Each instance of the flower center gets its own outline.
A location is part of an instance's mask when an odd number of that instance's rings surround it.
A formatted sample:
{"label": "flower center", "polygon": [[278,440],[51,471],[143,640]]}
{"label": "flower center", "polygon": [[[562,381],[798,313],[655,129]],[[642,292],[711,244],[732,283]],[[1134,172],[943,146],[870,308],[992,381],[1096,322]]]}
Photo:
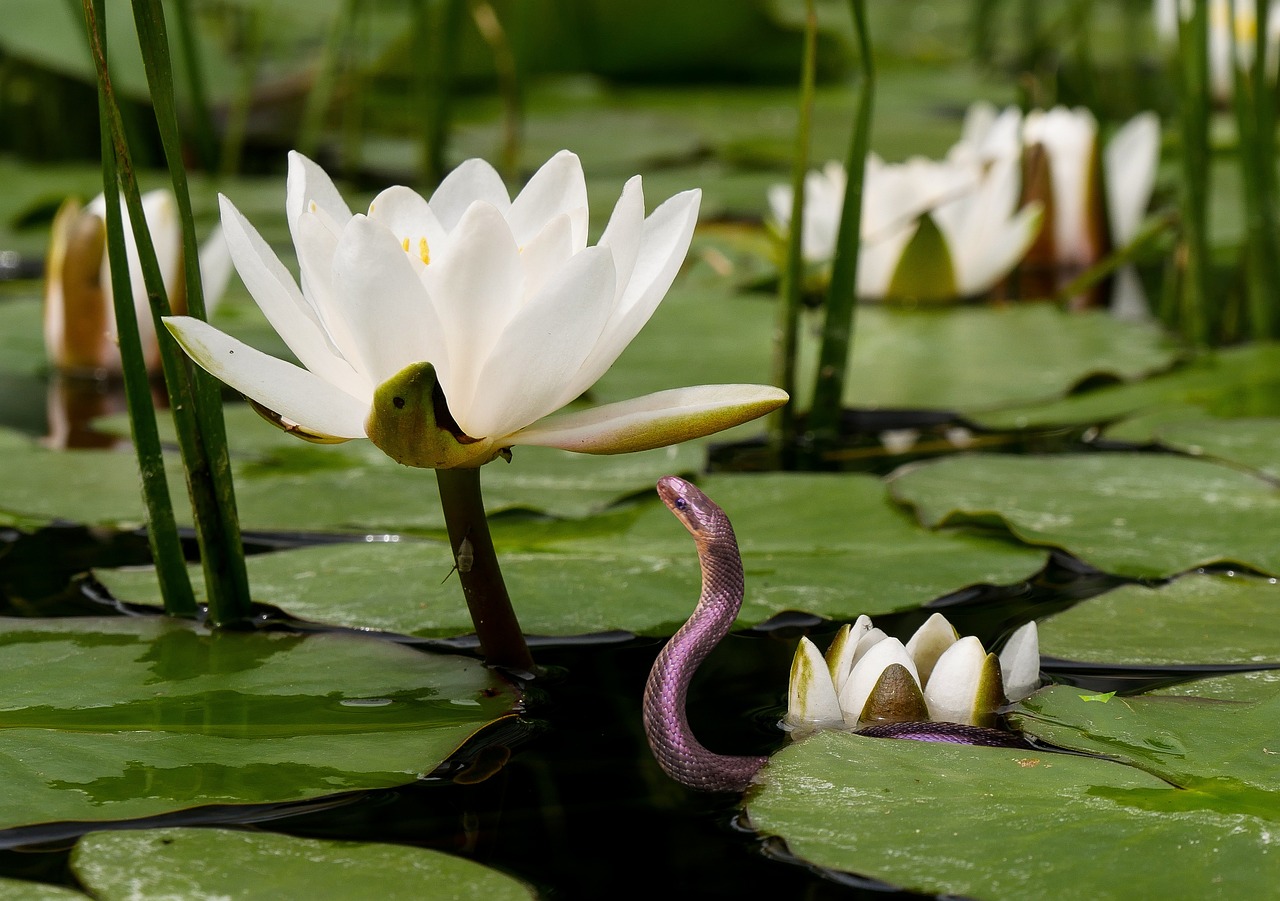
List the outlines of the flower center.
{"label": "flower center", "polygon": [[[418,238],[417,247],[418,255],[424,265],[430,264],[430,254],[427,240],[424,236]],[[405,252],[409,254],[411,242],[409,237],[402,239],[402,246]]]}

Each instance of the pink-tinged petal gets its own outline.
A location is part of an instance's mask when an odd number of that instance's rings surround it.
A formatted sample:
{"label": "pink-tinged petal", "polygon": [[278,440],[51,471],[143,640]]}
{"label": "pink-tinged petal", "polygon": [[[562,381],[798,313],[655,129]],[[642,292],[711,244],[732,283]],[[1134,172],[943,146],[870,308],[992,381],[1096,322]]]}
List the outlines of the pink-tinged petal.
{"label": "pink-tinged petal", "polygon": [[364,422],[372,397],[356,398],[332,385],[313,373],[263,353],[234,339],[202,321],[191,317],[167,317],[164,322],[187,354],[208,372],[248,397],[309,433],[335,439],[365,438]]}
{"label": "pink-tinged petal", "polygon": [[288,159],[288,172],[286,192],[286,210],[288,221],[296,244],[297,240],[296,224],[300,216],[314,205],[316,210],[323,213],[326,219],[331,220],[339,230],[351,216],[350,210],[331,180],[321,167],[300,153],[291,150]]}
{"label": "pink-tinged petal", "polygon": [[607,454],[632,452],[670,445],[711,434],[759,417],[779,407],[789,399],[787,393],[771,386],[730,384],[698,386],[668,390],[590,409],[551,416],[510,436],[509,444],[554,447],[584,453]]}
{"label": "pink-tinged petal", "polygon": [[560,214],[549,221],[539,234],[520,249],[520,260],[523,271],[523,286],[520,305],[536,295],[554,273],[567,264],[575,252],[572,235],[572,225],[567,214]]}
{"label": "pink-tinged petal", "polygon": [[625,291],[631,280],[639,252],[644,230],[644,200],[641,176],[637,175],[627,181],[598,244],[612,247],[617,275],[617,287],[615,303],[620,302]]}
{"label": "pink-tinged petal", "polygon": [[790,672],[787,713],[783,725],[793,731],[803,732],[818,729],[842,727],[843,719],[836,691],[825,662],[817,647],[807,637],[802,637],[795,651]]}
{"label": "pink-tinged petal", "polygon": [[593,385],[612,365],[647,322],[675,279],[686,255],[696,224],[701,192],[694,190],[676,195],[659,206],[644,222],[637,258],[629,281],[595,348],[578,373],[562,394],[562,403],[567,403]]}
{"label": "pink-tinged petal", "polygon": [[431,198],[430,205],[442,227],[447,231],[452,231],[459,223],[470,206],[477,201],[482,201],[505,213],[512,206],[507,189],[501,178],[489,163],[479,158],[472,158],[463,162],[446,176]]}
{"label": "pink-tinged petal", "polygon": [[[448,371],[438,371],[439,382],[452,413],[461,425],[472,402],[480,372],[498,336],[505,330],[521,299],[522,271],[519,252],[502,213],[488,202],[477,202],[467,210],[451,234],[449,253],[425,268],[421,276],[441,322],[449,365]],[[482,433],[467,433],[477,437],[485,437]]]}
{"label": "pink-tinged petal", "polygon": [[290,274],[261,236],[226,197],[220,197],[223,238],[242,280],[268,321],[307,369],[343,390],[353,394],[372,389],[372,382],[358,374],[342,356],[328,335],[315,310],[302,294]]}
{"label": "pink-tinged petal", "polygon": [[573,227],[572,234],[575,251],[586,247],[588,220],[587,195],[584,176],[579,158],[568,150],[562,150],[545,163],[533,176],[511,204],[507,217],[514,237],[518,244],[523,245],[532,239],[550,219],[562,213],[568,214]]}
{"label": "pink-tinged petal", "polygon": [[413,363],[430,362],[441,372],[446,372],[449,364],[442,326],[422,281],[397,237],[384,224],[358,214],[351,219],[337,245],[333,260],[334,302],[340,309],[340,314],[350,325],[362,371],[367,373],[376,385]]}
{"label": "pink-tinged petal", "polygon": [[410,243],[409,252],[422,257],[419,239],[426,239],[428,256],[437,256],[445,248],[446,232],[426,200],[410,188],[403,186],[394,186],[383,190],[370,204],[368,217],[384,225],[401,240],[408,239]]}
{"label": "pink-tinged petal", "polygon": [[563,385],[576,373],[596,342],[608,316],[615,287],[612,253],[608,247],[591,247],[577,254],[549,279],[545,287],[515,314],[498,336],[479,375],[475,394],[469,407],[452,409],[462,429],[474,437],[496,437],[509,434],[560,408]]}

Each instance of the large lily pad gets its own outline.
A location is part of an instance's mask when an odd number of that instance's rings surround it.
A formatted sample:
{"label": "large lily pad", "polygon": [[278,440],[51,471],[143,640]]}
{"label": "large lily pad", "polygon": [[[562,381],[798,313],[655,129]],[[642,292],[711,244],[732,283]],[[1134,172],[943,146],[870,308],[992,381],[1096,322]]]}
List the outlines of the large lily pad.
{"label": "large lily pad", "polygon": [[[1212,458],[1252,469],[1273,480],[1280,480],[1280,418],[1217,419],[1203,416],[1192,417],[1184,416],[1171,416],[1159,422],[1151,422],[1148,438],[1166,447],[1191,455]],[[1107,430],[1108,438],[1133,438],[1133,429]]]}
{"label": "large lily pad", "polygon": [[379,898],[388,901],[431,901],[481,897],[495,901],[529,900],[535,894],[518,880],[469,860],[430,849],[375,843],[311,840],[270,833],[207,829],[174,828],[145,830],[98,832],[83,837],[72,852],[72,867],[78,879],[101,901],[147,898],[233,898],[245,901],[303,897],[334,898]]}
{"label": "large lily pad", "polygon": [[0,894],[8,901],[83,901],[90,896],[66,887],[41,883],[2,878],[0,882]]}
{"label": "large lily pad", "polygon": [[[1030,578],[1044,565],[1046,554],[995,538],[961,532],[933,533],[920,529],[888,501],[881,481],[866,475],[725,475],[702,479],[703,488],[731,514],[742,550],[748,587],[739,624],[755,625],[787,609],[838,619],[909,609],[975,583],[1007,584]],[[566,530],[537,525],[495,523],[495,536],[504,573],[524,629],[533,634],[563,636],[614,630],[668,635],[690,615],[700,590],[695,543],[668,510],[654,498],[636,515],[598,517]],[[443,543],[404,542],[334,545],[249,558],[250,580],[255,599],[280,606],[299,618],[422,636],[455,635],[472,631],[456,582],[447,578],[453,559]],[[98,573],[115,595],[133,601],[159,603],[158,587],[151,571]]]}
{"label": "large lily pad", "polygon": [[1280,491],[1267,481],[1224,465],[1173,455],[1105,453],[1101,454],[1022,457],[975,454],[944,459],[900,470],[890,485],[896,498],[915,507],[923,523],[932,527],[971,523],[1004,523],[1018,538],[1033,544],[1060,547],[1108,573],[1139,578],[1161,578],[1213,563],[1237,563],[1270,574],[1280,574],[1280,547],[1274,539],[1274,524],[1280,521]]}
{"label": "large lily pad", "polygon": [[1119,322],[1103,312],[1070,314],[1044,302],[999,306],[907,311],[875,306],[860,306],[844,400],[847,406],[863,408],[924,408],[969,414],[998,407],[1054,400],[1090,378],[1135,379],[1169,367],[1179,355],[1175,344],[1154,325]]}
{"label": "large lily pad", "polygon": [[421,653],[392,643],[354,635],[208,632],[184,621],[161,618],[0,619],[0,677],[7,689],[0,715],[0,777],[6,787],[0,829],[54,821],[105,821],[150,816],[204,805],[275,803],[406,783],[435,768],[479,729],[511,714],[515,692],[472,659]]}
{"label": "large lily pad", "polygon": [[1280,664],[1280,587],[1275,580],[1239,575],[1187,575],[1159,588],[1125,585],[1040,622],[1040,646],[1043,654],[1075,661],[1140,666],[1215,664]]}
{"label": "large lily pad", "polygon": [[825,731],[774,754],[760,777],[763,783],[746,807],[753,828],[783,838],[790,853],[806,864],[860,874],[916,891],[988,899],[1023,898],[1088,899],[1119,897],[1232,898],[1266,895],[1280,878],[1280,857],[1274,846],[1280,807],[1205,803],[1202,792],[1189,792],[1141,770],[1104,760],[1071,755],[878,739]]}
{"label": "large lily pad", "polygon": [[1170,406],[1190,406],[1219,417],[1280,416],[1280,344],[1255,342],[1240,347],[1217,351],[1170,372],[1136,383],[1105,387],[1071,396],[1052,404],[1041,403],[977,413],[975,417],[982,425],[992,428],[1018,428],[1083,423],[1098,423]]}

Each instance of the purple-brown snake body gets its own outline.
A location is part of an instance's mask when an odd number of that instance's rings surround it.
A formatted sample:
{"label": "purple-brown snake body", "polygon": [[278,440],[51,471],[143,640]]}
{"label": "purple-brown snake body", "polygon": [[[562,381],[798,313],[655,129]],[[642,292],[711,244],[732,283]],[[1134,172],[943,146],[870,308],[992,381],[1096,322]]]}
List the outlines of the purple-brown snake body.
{"label": "purple-brown snake body", "polygon": [[[708,791],[745,791],[768,758],[761,756],[734,756],[718,754],[706,749],[692,734],[685,710],[690,681],[700,664],[729,631],[741,607],[745,584],[737,540],[727,515],[699,489],[676,476],[666,476],[657,483],[657,493],[693,536],[702,570],[702,591],[695,611],[661,651],[652,668],[644,694],[643,719],[650,746],[664,772],[687,787]],[[886,723],[858,731],[862,734],[878,737],[996,746],[1024,746],[1019,736],[997,730],[945,722]]]}

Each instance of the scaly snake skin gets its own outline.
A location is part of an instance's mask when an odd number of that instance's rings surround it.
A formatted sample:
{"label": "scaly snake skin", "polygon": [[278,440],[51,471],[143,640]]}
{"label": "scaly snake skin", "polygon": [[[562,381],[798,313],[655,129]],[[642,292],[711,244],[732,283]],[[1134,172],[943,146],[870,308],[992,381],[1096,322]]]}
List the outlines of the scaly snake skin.
{"label": "scaly snake skin", "polygon": [[[744,591],[743,570],[735,534],[726,514],[699,489],[676,476],[666,476],[657,483],[658,494],[694,537],[702,570],[702,592],[693,614],[661,651],[652,668],[644,693],[643,720],[650,747],[663,770],[679,783],[701,791],[745,791],[768,758],[761,756],[728,756],[709,751],[693,736],[686,714],[687,694],[693,675],[712,649],[725,637],[740,610]],[[1026,746],[1019,736],[1007,732],[946,722],[887,723],[860,730],[861,734],[878,737],[996,746]]]}

